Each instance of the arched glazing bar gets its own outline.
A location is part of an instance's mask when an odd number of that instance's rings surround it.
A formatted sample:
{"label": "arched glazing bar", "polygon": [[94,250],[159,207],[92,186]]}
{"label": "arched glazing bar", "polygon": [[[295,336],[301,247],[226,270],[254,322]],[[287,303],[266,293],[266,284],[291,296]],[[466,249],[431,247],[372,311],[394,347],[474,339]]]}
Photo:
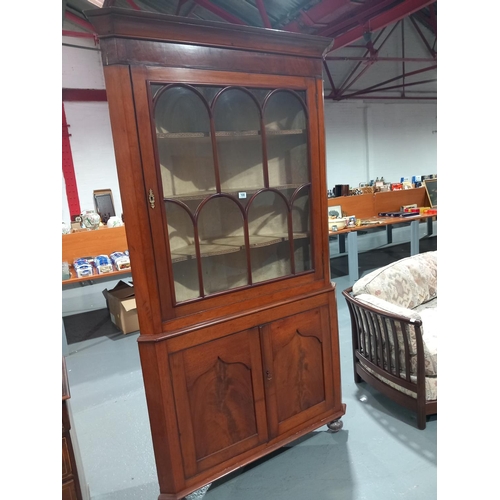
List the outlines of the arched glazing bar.
{"label": "arched glazing bar", "polygon": [[[201,253],[198,262],[198,271],[203,287],[202,296],[208,295],[251,284],[251,271],[249,261],[247,257],[249,236],[245,210],[241,203],[233,196],[225,193],[219,193],[204,199],[199,205],[194,213],[195,227]],[[217,267],[218,258],[223,258],[226,265]],[[219,217],[213,217],[214,213],[218,213]],[[208,255],[212,259],[203,259]]]}
{"label": "arched glazing bar", "polygon": [[[217,144],[218,159],[217,165],[221,179],[221,191],[226,191],[230,188],[245,189],[256,189],[268,186],[266,151],[262,139],[263,119],[261,106],[254,94],[244,87],[240,86],[232,86],[221,89],[214,98],[211,104]],[[257,139],[260,143],[260,147],[258,147]]]}
{"label": "arched glazing bar", "polygon": [[[156,153],[163,190],[164,197],[183,196],[203,192],[217,192],[217,172],[214,166],[216,151],[215,142],[213,137],[212,112],[205,96],[199,89],[187,84],[168,84],[162,86],[153,93],[154,119],[154,126],[156,130]],[[198,175],[194,176],[187,174],[192,171],[194,165],[197,170]]]}

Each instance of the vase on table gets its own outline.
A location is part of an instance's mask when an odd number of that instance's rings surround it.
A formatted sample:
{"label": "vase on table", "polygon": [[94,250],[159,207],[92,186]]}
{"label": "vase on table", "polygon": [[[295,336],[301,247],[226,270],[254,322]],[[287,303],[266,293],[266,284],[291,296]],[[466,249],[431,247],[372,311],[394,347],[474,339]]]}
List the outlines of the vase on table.
{"label": "vase on table", "polygon": [[80,216],[80,219],[82,226],[90,230],[94,230],[98,229],[101,221],[99,214],[93,210],[84,210]]}

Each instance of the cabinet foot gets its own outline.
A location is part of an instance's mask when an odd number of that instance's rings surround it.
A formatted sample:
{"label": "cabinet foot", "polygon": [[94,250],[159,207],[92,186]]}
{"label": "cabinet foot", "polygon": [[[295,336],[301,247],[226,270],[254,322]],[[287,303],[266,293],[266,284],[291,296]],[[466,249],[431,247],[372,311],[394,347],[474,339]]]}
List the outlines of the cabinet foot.
{"label": "cabinet foot", "polygon": [[329,430],[335,433],[339,431],[343,428],[343,423],[340,418],[326,424]]}

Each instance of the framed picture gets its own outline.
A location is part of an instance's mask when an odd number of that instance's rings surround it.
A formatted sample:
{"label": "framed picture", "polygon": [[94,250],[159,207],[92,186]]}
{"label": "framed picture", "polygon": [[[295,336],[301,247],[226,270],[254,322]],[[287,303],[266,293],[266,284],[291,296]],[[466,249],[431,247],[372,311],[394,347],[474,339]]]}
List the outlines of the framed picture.
{"label": "framed picture", "polygon": [[437,178],[433,179],[427,179],[423,181],[427,194],[429,201],[430,206],[433,208],[437,208]]}
{"label": "framed picture", "polygon": [[96,210],[101,217],[102,222],[106,223],[109,218],[116,215],[114,205],[112,193],[110,189],[105,189],[101,190],[94,190],[94,201]]}
{"label": "framed picture", "polygon": [[340,205],[335,205],[337,206],[329,206],[328,209],[328,217],[331,218],[341,218],[342,216],[342,210]]}

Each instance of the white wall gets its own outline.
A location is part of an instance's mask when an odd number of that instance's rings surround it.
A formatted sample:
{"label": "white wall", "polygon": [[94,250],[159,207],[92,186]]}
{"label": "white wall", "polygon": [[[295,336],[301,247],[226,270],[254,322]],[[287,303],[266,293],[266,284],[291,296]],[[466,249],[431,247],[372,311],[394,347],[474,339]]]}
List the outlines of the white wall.
{"label": "white wall", "polygon": [[334,103],[328,100],[325,104],[325,125],[328,187],[332,189],[335,184],[348,184],[352,187],[358,186],[360,182],[367,182],[383,176],[386,182],[399,182],[401,177],[411,177],[415,175],[437,174],[437,105],[435,101],[409,101],[371,102],[355,101]]}
{"label": "white wall", "polygon": [[[116,215],[121,217],[122,209],[110,123],[108,107],[107,102],[66,102],[65,106],[66,118],[69,125],[70,141],[81,210],[94,209],[93,191],[103,189],[111,189],[113,196]],[[63,206],[63,220],[69,222],[69,212],[67,202]],[[66,200],[66,194],[63,190],[63,199]]]}
{"label": "white wall", "polygon": [[[70,141],[81,210],[94,209],[93,190],[112,189],[115,211],[119,217],[122,213],[122,207],[119,189],[109,115],[107,102],[65,102],[64,106],[70,135]],[[105,85],[100,52],[96,50],[93,39],[63,37],[62,58],[62,88],[91,89],[104,89]],[[64,176],[62,182],[62,220],[69,223],[70,216],[65,189]],[[79,45],[79,48],[67,45]]]}
{"label": "white wall", "polygon": [[[108,108],[107,102],[66,102],[64,105],[67,121],[69,125],[70,141],[81,209],[94,209],[93,191],[100,189],[112,189],[116,215],[121,216],[122,210]],[[81,89],[104,89],[105,85],[100,53],[95,48],[93,40],[69,37],[63,37],[62,58],[62,87]],[[62,315],[65,316],[105,308],[106,304],[102,291],[107,288],[113,288],[119,280],[102,282],[98,281],[91,285],[82,286],[77,284],[65,287],[62,293]],[[70,216],[66,194],[64,177],[62,173],[62,220],[69,223]],[[63,44],[78,45],[85,48],[70,47]],[[67,29],[75,29],[68,26]],[[123,279],[131,279],[127,276]]]}

